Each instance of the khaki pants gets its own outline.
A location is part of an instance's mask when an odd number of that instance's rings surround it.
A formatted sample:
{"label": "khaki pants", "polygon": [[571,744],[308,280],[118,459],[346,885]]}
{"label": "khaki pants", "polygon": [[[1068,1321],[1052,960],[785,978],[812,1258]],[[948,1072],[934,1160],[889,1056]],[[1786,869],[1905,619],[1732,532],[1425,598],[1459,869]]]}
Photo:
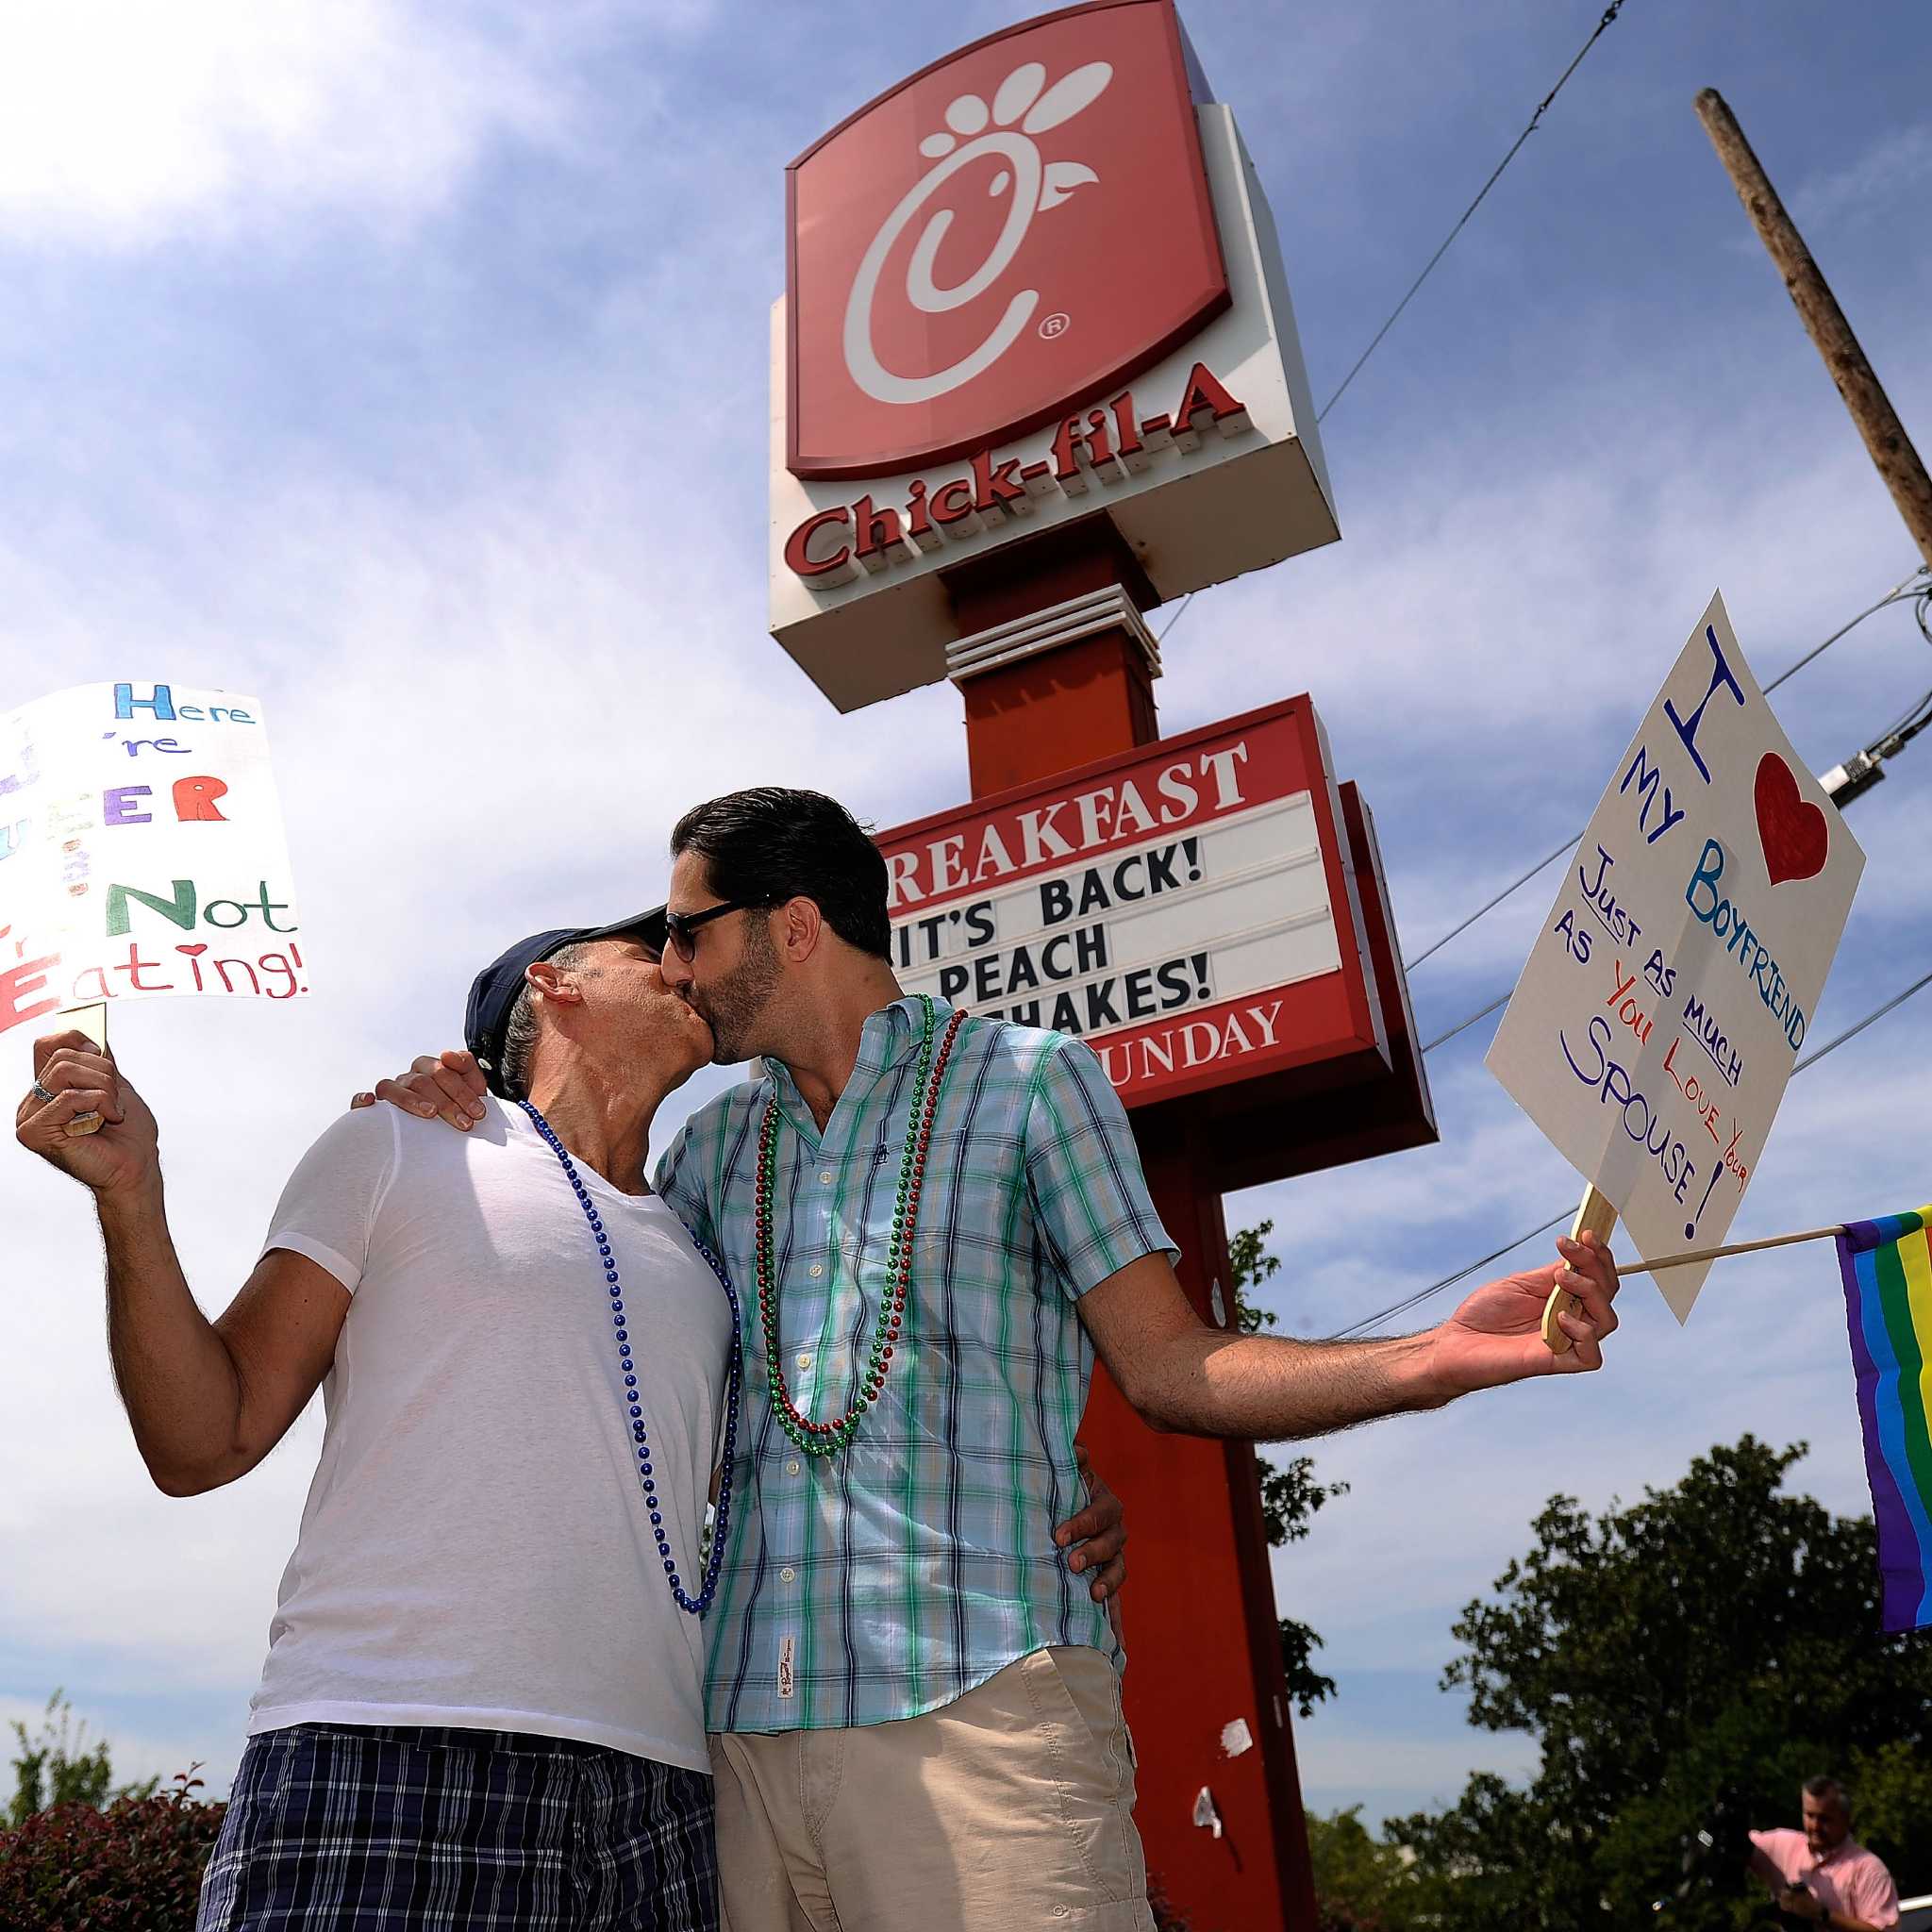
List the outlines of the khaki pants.
{"label": "khaki pants", "polygon": [[1132,1820],[1135,1774],[1115,1670],[1103,1655],[1086,1647],[1036,1650],[949,1705],[913,1719],[846,1729],[712,1736],[719,1859],[725,1932],[1153,1932],[1141,1847]]}

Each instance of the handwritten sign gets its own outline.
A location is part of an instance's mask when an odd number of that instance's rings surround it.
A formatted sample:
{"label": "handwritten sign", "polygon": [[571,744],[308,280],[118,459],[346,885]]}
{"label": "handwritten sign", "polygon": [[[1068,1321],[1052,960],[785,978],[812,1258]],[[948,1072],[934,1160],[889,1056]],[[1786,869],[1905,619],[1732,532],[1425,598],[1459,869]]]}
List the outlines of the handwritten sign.
{"label": "handwritten sign", "polygon": [[1296,699],[1166,741],[1045,782],[879,835],[890,871],[892,963],[908,991],[933,992],[981,1014],[1086,1039],[1130,1107],[1356,1053],[1385,1053],[1383,1023],[1363,926],[1359,892],[1323,730],[1307,699]]}
{"label": "handwritten sign", "polygon": [[[1616,766],[1515,990],[1487,1065],[1554,1143],[1613,1205],[1645,1261],[1723,1241],[1760,1157],[1842,932],[1865,856],[1775,722],[1715,595],[1637,734]],[[1657,1283],[1679,1321],[1687,1319],[1709,1264],[1670,1270]]]}
{"label": "handwritten sign", "polygon": [[70,688],[0,717],[0,1032],[80,1005],[166,995],[233,995],[286,1000],[308,991],[285,840],[259,705],[251,697],[169,685],[121,683]]}

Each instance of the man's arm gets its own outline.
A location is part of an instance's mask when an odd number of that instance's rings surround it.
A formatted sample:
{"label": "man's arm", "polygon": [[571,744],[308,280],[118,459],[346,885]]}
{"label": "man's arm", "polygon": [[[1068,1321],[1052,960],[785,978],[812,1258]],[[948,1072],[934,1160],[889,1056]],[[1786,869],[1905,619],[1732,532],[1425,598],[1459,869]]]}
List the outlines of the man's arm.
{"label": "man's arm", "polygon": [[1787,1889],[1789,1882],[1782,1869],[1769,1855],[1759,1840],[1759,1835],[1755,1832],[1751,1834],[1752,1847],[1746,1865],[1746,1872],[1774,1895]]}
{"label": "man's arm", "polygon": [[1793,1918],[1808,1922],[1832,1932],[1886,1932],[1886,1926],[1896,1926],[1896,1913],[1883,1924],[1854,1914],[1843,1907],[1826,1907],[1807,1887],[1795,1886],[1778,1890],[1776,1901],[1780,1911]]}
{"label": "man's arm", "polygon": [[[1463,1393],[1536,1375],[1585,1372],[1601,1366],[1601,1341],[1615,1328],[1616,1271],[1607,1251],[1587,1235],[1585,1243],[1558,1241],[1565,1261],[1491,1282],[1473,1294],[1444,1324],[1420,1334],[1387,1340],[1322,1342],[1221,1331],[1206,1326],[1188,1301],[1165,1255],[1144,1255],[1087,1291],[1077,1306],[1097,1349],[1129,1403],[1157,1428],[1263,1441],[1306,1438],[1396,1413],[1440,1407]],[[1565,1286],[1584,1302],[1584,1314],[1558,1317],[1575,1347],[1561,1357],[1550,1354],[1540,1336],[1543,1307],[1554,1285]]]}
{"label": "man's arm", "polygon": [[1897,1924],[1896,1895],[1887,1876],[1874,1897],[1860,1899],[1860,1909],[1827,1908],[1807,1886],[1793,1883],[1783,1865],[1766,1849],[1769,1843],[1803,1844],[1799,1833],[1785,1831],[1751,1832],[1751,1849],[1746,1864],[1747,1873],[1766,1888],[1786,1918],[1831,1927],[1833,1932],[1884,1932]]}
{"label": "man's arm", "polygon": [[[328,1371],[350,1296],[325,1270],[305,1257],[279,1248],[263,1257],[223,1317],[208,1323],[191,1293],[168,1228],[155,1117],[111,1060],[77,1032],[42,1039],[35,1043],[36,1078],[54,1099],[30,1091],[16,1112],[20,1142],[82,1182],[92,1191],[107,1256],[108,1334],[116,1379],[140,1451],[158,1487],[170,1495],[191,1495],[230,1482],[253,1468],[281,1438]],[[90,1109],[103,1116],[102,1130],[82,1140],[65,1136],[65,1122]]]}
{"label": "man's arm", "polygon": [[[1094,1055],[1078,1041],[1059,1041],[1042,1057],[1035,1074],[1025,1124],[1027,1183],[1034,1223],[1103,1359],[1129,1402],[1155,1426],[1207,1435],[1266,1440],[1307,1437],[1396,1412],[1438,1407],[1473,1390],[1538,1375],[1593,1370],[1601,1364],[1601,1341],[1615,1328],[1616,1269],[1602,1245],[1558,1242],[1565,1261],[1487,1284],[1469,1297],[1449,1320],[1423,1334],[1384,1341],[1318,1342],[1230,1333],[1208,1327],[1191,1306],[1170,1264],[1173,1249],[1147,1190],[1124,1107]],[[1559,1282],[1581,1299],[1584,1312],[1558,1316],[1574,1347],[1559,1357],[1540,1338],[1543,1310],[1553,1286]]]}

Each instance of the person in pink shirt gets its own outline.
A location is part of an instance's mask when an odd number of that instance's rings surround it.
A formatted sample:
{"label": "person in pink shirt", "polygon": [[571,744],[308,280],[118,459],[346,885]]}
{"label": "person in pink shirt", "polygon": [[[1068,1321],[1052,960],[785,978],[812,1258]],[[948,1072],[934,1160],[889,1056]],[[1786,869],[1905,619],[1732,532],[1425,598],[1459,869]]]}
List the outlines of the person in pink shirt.
{"label": "person in pink shirt", "polygon": [[1753,1831],[1750,1871],[1774,1893],[1781,1912],[1839,1932],[1884,1932],[1899,1924],[1900,1912],[1895,1884],[1882,1860],[1852,1839],[1850,1796],[1836,1779],[1822,1775],[1807,1781],[1801,1791],[1803,1828]]}

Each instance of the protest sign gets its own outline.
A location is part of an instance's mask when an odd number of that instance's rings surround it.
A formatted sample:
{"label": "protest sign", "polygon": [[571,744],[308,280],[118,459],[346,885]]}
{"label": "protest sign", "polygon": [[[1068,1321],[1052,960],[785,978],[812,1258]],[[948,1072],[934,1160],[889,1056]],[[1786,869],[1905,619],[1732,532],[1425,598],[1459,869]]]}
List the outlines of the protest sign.
{"label": "protest sign", "polygon": [[73,687],[0,717],[0,1032],[76,1008],[162,995],[231,995],[291,999],[308,991],[280,810],[258,700],[221,691],[122,682]]}
{"label": "protest sign", "polygon": [[[1778,725],[1714,595],[1600,799],[1513,994],[1486,1062],[1515,1100],[1620,1215],[1644,1261],[1721,1243],[1755,1172],[1844,926],[1865,857]],[[1679,1321],[1687,1319],[1709,1263],[1673,1268],[1657,1284]]]}

